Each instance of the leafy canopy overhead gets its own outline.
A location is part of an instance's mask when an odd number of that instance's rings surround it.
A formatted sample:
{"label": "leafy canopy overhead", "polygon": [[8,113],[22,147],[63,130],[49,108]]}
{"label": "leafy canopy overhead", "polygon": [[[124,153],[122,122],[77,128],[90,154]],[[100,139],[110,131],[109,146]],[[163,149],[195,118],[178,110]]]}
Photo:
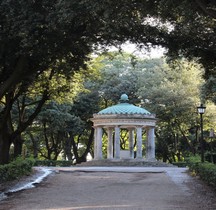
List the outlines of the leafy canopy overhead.
{"label": "leafy canopy overhead", "polygon": [[9,0],[0,2],[0,89],[0,99],[13,86],[21,83],[26,85],[30,82],[34,80],[37,75],[51,67],[55,68],[58,63],[61,62],[61,68],[57,71],[62,71],[66,73],[71,72],[85,66],[85,61],[88,61],[88,56],[95,48],[97,44],[104,45],[113,45],[124,42],[127,40],[135,41],[139,38],[144,43],[156,42],[157,37],[150,36],[152,30],[158,30],[146,25],[142,25],[143,17],[148,15],[147,9],[145,13],[138,12],[141,7],[135,2],[125,2],[119,1],[117,2],[105,0],[101,2],[95,1],[60,1],[56,0],[52,1],[22,1]]}
{"label": "leafy canopy overhead", "polygon": [[215,1],[208,1],[202,0],[188,1],[190,0],[182,1],[169,1],[161,1],[160,7],[161,13],[161,19],[169,21],[172,26],[173,30],[168,34],[167,39],[167,46],[169,50],[169,55],[173,56],[177,56],[182,55],[191,58],[195,57],[199,58],[201,62],[204,66],[206,71],[206,79],[213,73],[215,77],[216,40],[215,36],[216,22],[216,5]]}
{"label": "leafy canopy overhead", "polygon": [[[103,46],[110,45],[118,45],[128,40],[141,46],[161,45],[169,49],[169,55],[173,56],[178,55],[183,55],[187,57],[199,57],[206,70],[206,78],[214,74],[215,62],[215,20],[215,5],[214,1],[207,1],[201,0],[191,1],[187,0],[183,1],[163,0],[150,1],[146,0],[121,1],[105,0],[100,1],[94,0],[89,1],[83,0],[77,0],[71,1],[67,0],[61,1],[57,0],[51,1],[21,1],[10,0],[6,1],[0,1],[0,92],[0,99],[13,86],[21,83],[25,87],[38,76],[37,75],[51,67],[54,69],[59,61],[63,65],[55,71],[62,71],[68,74],[73,71],[85,66],[89,54],[94,51],[98,44]],[[172,30],[167,26],[171,25]]]}
{"label": "leafy canopy overhead", "polygon": [[[156,0],[152,1],[146,0],[121,0],[117,1],[111,0],[58,0],[48,1],[0,0],[0,101],[2,108],[0,114],[1,121],[0,122],[0,163],[5,163],[9,161],[9,149],[11,142],[15,142],[17,136],[21,134],[32,122],[41,109],[46,100],[51,96],[49,91],[54,92],[60,89],[67,89],[67,79],[71,77],[76,76],[75,72],[81,69],[86,69],[86,63],[89,59],[90,54],[96,50],[98,46],[117,46],[128,41],[137,44],[141,47],[147,47],[160,45],[168,49],[168,54],[173,57],[181,55],[190,58],[197,57],[205,68],[205,78],[207,82],[206,90],[209,90],[207,99],[215,98],[215,67],[216,62],[215,43],[215,5],[214,1],[197,0],[191,1]],[[11,127],[13,124],[11,116],[12,107],[20,96],[27,94],[31,85],[41,79],[41,77],[47,77],[43,89],[40,90],[41,100],[38,100],[38,105],[28,121],[22,122],[18,127],[17,133]],[[56,79],[56,81],[51,82],[52,79]]]}

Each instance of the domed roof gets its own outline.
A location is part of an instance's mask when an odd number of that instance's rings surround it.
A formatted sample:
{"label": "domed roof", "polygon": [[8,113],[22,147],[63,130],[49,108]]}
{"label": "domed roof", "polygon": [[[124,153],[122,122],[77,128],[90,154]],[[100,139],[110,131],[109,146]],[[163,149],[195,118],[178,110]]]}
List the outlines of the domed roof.
{"label": "domed roof", "polygon": [[128,102],[128,96],[126,94],[122,94],[120,99],[120,103],[116,105],[112,106],[102,110],[98,113],[99,115],[108,114],[139,114],[150,115],[151,113],[145,109],[140,107],[134,106],[136,105],[130,104]]}

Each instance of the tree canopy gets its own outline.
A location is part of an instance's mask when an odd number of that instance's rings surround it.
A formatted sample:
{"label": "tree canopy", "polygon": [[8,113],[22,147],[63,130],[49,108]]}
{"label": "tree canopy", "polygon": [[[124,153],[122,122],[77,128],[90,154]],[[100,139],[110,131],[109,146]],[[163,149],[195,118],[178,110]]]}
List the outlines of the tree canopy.
{"label": "tree canopy", "polygon": [[94,50],[97,44],[104,45],[117,45],[129,40],[142,46],[155,45],[161,45],[167,47],[170,55],[183,55],[187,57],[199,57],[201,62],[206,68],[206,76],[211,75],[215,65],[215,38],[214,34],[215,26],[215,3],[211,1],[195,0],[197,1],[182,1],[176,2],[170,1],[119,1],[117,2],[109,0],[97,1],[60,1],[56,0],[51,2],[47,1],[18,1],[11,0],[7,1],[1,1],[0,8],[0,16],[1,34],[0,38],[1,84],[0,98],[13,86],[20,83],[24,83],[32,81],[37,75],[51,67],[61,64],[61,71],[65,71],[78,70],[80,66],[84,66],[90,52]]}
{"label": "tree canopy", "polygon": [[[1,103],[0,122],[0,153],[5,155],[0,156],[0,163],[8,162],[9,158],[8,153],[10,145],[33,121],[40,111],[43,105],[50,96],[50,81],[60,75],[62,79],[66,78],[73,77],[75,72],[81,69],[86,69],[86,63],[90,58],[90,54],[100,48],[105,48],[112,45],[117,46],[127,41],[137,44],[140,48],[160,45],[167,48],[169,57],[184,56],[191,59],[196,57],[200,63],[204,66],[205,72],[206,86],[202,89],[207,92],[205,98],[215,101],[215,64],[216,58],[215,49],[215,5],[214,1],[197,0],[191,1],[187,0],[178,2],[171,0],[166,1],[162,0],[148,1],[150,0],[121,0],[117,1],[109,0],[76,0],[30,1],[0,0],[0,99]],[[38,102],[34,112],[17,127],[18,129],[14,131],[11,115],[12,108],[18,98],[22,95],[27,93],[31,85],[39,79],[45,73],[47,78],[45,83],[43,83],[43,91],[38,98]],[[60,83],[56,81],[56,86]]]}
{"label": "tree canopy", "polygon": [[[1,123],[0,124],[0,153],[4,155],[0,158],[0,163],[9,161],[8,153],[10,145],[14,140],[17,135],[12,135],[13,131],[10,124],[12,124],[10,114],[13,104],[19,96],[27,91],[29,86],[45,71],[51,71],[47,80],[51,80],[54,75],[59,73],[66,74],[67,77],[71,77],[74,71],[78,71],[81,68],[85,69],[85,63],[89,58],[89,54],[95,49],[98,44],[103,45],[115,44],[115,42],[123,42],[132,35],[128,33],[134,26],[143,27],[138,23],[140,18],[133,12],[137,8],[122,7],[118,2],[118,5],[112,1],[103,1],[103,3],[96,1],[48,1],[17,1],[11,0],[7,1],[0,1],[0,98],[3,107],[0,114]],[[47,84],[46,86],[43,95],[34,115],[30,119],[22,128],[18,133],[22,132],[33,120],[40,110],[42,106],[49,97],[49,92]],[[120,22],[123,12],[126,16]],[[131,25],[134,20],[135,25]]]}

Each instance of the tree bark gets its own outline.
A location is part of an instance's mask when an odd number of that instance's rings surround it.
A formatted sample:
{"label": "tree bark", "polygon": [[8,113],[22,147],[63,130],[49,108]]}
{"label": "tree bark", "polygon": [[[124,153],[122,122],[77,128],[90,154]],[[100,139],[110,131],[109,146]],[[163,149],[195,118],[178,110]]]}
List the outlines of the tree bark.
{"label": "tree bark", "polygon": [[10,156],[9,152],[11,143],[13,142],[15,147],[14,149],[14,153],[15,157],[21,154],[22,150],[22,146],[23,142],[21,138],[21,133],[30,125],[41,110],[41,109],[45,102],[48,98],[48,92],[49,91],[45,90],[43,95],[37,106],[34,111],[29,117],[28,120],[24,121],[25,122],[20,121],[16,130],[14,132],[14,130],[11,118],[11,114],[12,106],[16,97],[15,95],[14,97],[13,91],[9,92],[5,97],[6,100],[4,109],[0,114],[0,164],[4,164],[9,162],[10,158]]}
{"label": "tree bark", "polygon": [[21,135],[17,135],[15,139],[13,140],[14,146],[14,157],[17,157],[22,154],[22,151],[23,141],[21,137]]}
{"label": "tree bark", "polygon": [[65,144],[65,154],[67,158],[67,159],[71,161],[72,160],[72,156],[73,156],[71,151],[72,147],[72,145],[71,138],[67,138],[69,139],[66,139]]}
{"label": "tree bark", "polygon": [[94,137],[94,128],[91,128],[91,132],[89,136],[88,142],[87,143],[85,152],[80,156],[79,157],[77,145],[71,133],[70,136],[70,137],[73,148],[73,152],[75,157],[76,163],[77,164],[84,162],[88,161],[87,160],[87,154],[89,153]]}
{"label": "tree bark", "polygon": [[34,137],[30,131],[29,133],[28,133],[31,139],[33,147],[33,157],[36,158],[38,157],[38,140],[34,138]]}
{"label": "tree bark", "polygon": [[1,164],[5,164],[9,163],[10,158],[9,154],[11,142],[10,140],[10,136],[6,125],[5,127],[3,127],[0,131],[0,166]]}
{"label": "tree bark", "polygon": [[12,142],[11,135],[13,131],[10,112],[12,108],[12,104],[13,102],[12,98],[13,94],[12,91],[5,96],[5,106],[1,113],[0,114],[0,164],[5,164],[9,163],[10,157],[9,150],[10,152],[10,146]]}
{"label": "tree bark", "polygon": [[88,153],[90,152],[90,149],[94,139],[94,129],[92,126],[91,131],[91,133],[90,133],[88,141],[86,150],[85,151],[82,156],[83,158],[81,159],[86,160],[82,162],[86,162]]}
{"label": "tree bark", "polygon": [[[200,9],[204,14],[213,18],[216,18],[216,13],[214,9],[215,8],[210,8],[210,3],[209,6],[207,2],[206,4],[207,1],[203,0],[195,0],[195,1],[198,5]],[[212,5],[213,7],[213,2]]]}
{"label": "tree bark", "polygon": [[23,78],[23,75],[25,75],[27,66],[27,61],[26,57],[22,56],[20,56],[15,67],[13,72],[10,76],[5,82],[0,85],[0,99],[2,99],[11,88],[12,87],[16,86]]}
{"label": "tree bark", "polygon": [[78,153],[78,149],[75,141],[74,138],[73,134],[70,133],[70,140],[72,144],[72,147],[76,162],[77,162],[79,158]]}

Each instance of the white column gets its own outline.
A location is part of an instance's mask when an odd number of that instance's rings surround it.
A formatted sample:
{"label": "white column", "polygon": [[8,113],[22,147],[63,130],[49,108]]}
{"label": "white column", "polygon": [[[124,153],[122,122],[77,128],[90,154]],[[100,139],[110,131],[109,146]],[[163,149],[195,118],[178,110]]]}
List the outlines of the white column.
{"label": "white column", "polygon": [[149,127],[147,130],[147,144],[146,159],[149,161],[155,161],[155,142],[154,131],[154,127]]}
{"label": "white column", "polygon": [[119,126],[115,126],[115,154],[114,159],[119,159],[120,157],[120,130]]}
{"label": "white column", "polygon": [[138,127],[136,128],[137,136],[137,152],[136,157],[137,159],[141,159],[142,157],[142,127]]}
{"label": "white column", "polygon": [[129,144],[130,158],[132,158],[133,160],[134,156],[134,132],[133,128],[129,128]]}
{"label": "white column", "polygon": [[110,126],[107,130],[108,134],[108,138],[107,151],[107,158],[109,159],[113,159],[113,130]]}
{"label": "white column", "polygon": [[102,128],[100,127],[96,127],[96,143],[95,141],[96,145],[96,154],[94,159],[98,159],[96,160],[102,159]]}
{"label": "white column", "polygon": [[97,159],[97,127],[94,127],[94,159]]}

